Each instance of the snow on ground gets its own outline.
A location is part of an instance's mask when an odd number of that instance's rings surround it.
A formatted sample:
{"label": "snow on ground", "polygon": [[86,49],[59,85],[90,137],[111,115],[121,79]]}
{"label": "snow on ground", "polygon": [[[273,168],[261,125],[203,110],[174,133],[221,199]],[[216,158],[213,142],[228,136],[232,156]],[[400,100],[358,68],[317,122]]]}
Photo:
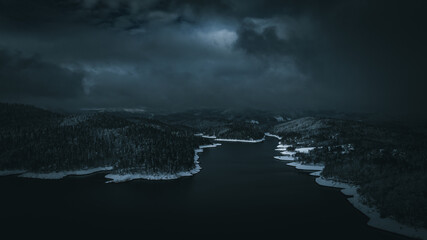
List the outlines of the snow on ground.
{"label": "snow on ground", "polygon": [[316,171],[322,171],[324,169],[324,165],[318,164],[304,164],[297,162],[290,162],[292,163],[287,163],[286,165],[295,167],[295,168],[299,170]]}
{"label": "snow on ground", "polygon": [[255,120],[250,120],[249,122],[252,124],[259,124],[259,121]]}
{"label": "snow on ground", "polygon": [[21,174],[26,172],[26,170],[4,170],[0,171],[0,176],[7,176],[12,175]]}
{"label": "snow on ground", "polygon": [[216,139],[216,136],[214,135],[203,135],[200,137],[212,139]]}
{"label": "snow on ground", "polygon": [[91,116],[92,115],[83,114],[81,115],[74,115],[64,118],[62,122],[61,121],[60,126],[74,126],[82,122],[84,122],[88,120]]}
{"label": "snow on ground", "polygon": [[294,161],[295,159],[294,157],[290,156],[275,156],[274,158],[279,160],[286,161]]}
{"label": "snow on ground", "polygon": [[286,148],[293,146],[291,145],[282,144],[278,143],[280,144],[276,147],[276,151],[284,151],[288,149]]}
{"label": "snow on ground", "polygon": [[243,139],[215,139],[215,141],[230,142],[234,142],[251,143],[257,143],[262,142],[266,139],[264,138],[260,139],[256,139],[256,140],[251,139],[247,140]]}
{"label": "snow on ground", "polygon": [[322,171],[316,171],[311,173],[308,175],[315,176],[320,176],[320,175]]}
{"label": "snow on ground", "polygon": [[273,118],[275,118],[277,122],[283,122],[284,120],[285,119],[281,116],[276,116]]}
{"label": "snow on ground", "polygon": [[280,137],[280,136],[272,134],[268,132],[267,133],[266,131],[265,136],[274,137],[278,139],[279,140],[283,139]]}
{"label": "snow on ground", "polygon": [[51,172],[49,173],[41,173],[27,172],[20,175],[18,176],[21,177],[29,178],[48,179],[61,179],[67,176],[74,175],[86,175],[102,171],[108,171],[113,169],[113,167],[109,166],[111,167],[102,167],[85,169],[70,171]]}
{"label": "snow on ground", "polygon": [[[295,155],[295,152],[289,151],[281,151],[280,153],[283,155],[287,156],[291,156]],[[279,149],[278,151],[280,151]]]}
{"label": "snow on ground", "polygon": [[204,145],[199,146],[200,149],[209,148],[218,147],[216,146],[220,146],[223,144],[219,143],[214,143],[216,144]]}
{"label": "snow on ground", "polygon": [[196,167],[188,171],[184,171],[173,174],[168,173],[164,173],[142,174],[138,173],[128,174],[109,174],[104,177],[110,180],[105,183],[116,183],[129,181],[137,179],[156,180],[171,180],[186,176],[191,176],[199,172],[200,172],[201,168],[199,164],[197,164]]}
{"label": "snow on ground", "polygon": [[319,177],[315,179],[316,183],[322,186],[332,187],[346,189],[346,188],[349,189],[353,187],[353,186],[346,183],[338,182],[340,181],[329,180],[322,177]]}
{"label": "snow on ground", "polygon": [[364,204],[363,197],[358,194],[357,191],[358,187],[353,185],[348,184],[332,180],[329,180],[322,177],[316,178],[316,182],[320,185],[329,187],[342,188],[341,192],[346,195],[351,196],[348,200],[353,206],[369,218],[368,225],[376,228],[388,231],[410,237],[414,238],[427,239],[427,229],[421,228],[416,228],[404,225],[391,218],[381,218],[379,211],[375,208]]}
{"label": "snow on ground", "polygon": [[202,133],[197,133],[193,135],[196,136],[204,138],[214,139],[217,137],[214,135],[206,135]]}
{"label": "snow on ground", "polygon": [[314,147],[304,147],[302,148],[296,148],[295,151],[298,152],[303,153],[307,153],[312,150],[316,148]]}

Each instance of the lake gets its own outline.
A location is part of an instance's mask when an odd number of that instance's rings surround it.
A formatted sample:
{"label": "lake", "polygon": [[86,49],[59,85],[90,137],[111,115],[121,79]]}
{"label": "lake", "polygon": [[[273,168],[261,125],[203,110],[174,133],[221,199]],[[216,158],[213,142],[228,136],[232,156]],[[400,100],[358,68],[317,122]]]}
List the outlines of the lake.
{"label": "lake", "polygon": [[337,189],[322,187],[316,184],[313,177],[297,170],[274,158],[277,139],[267,138],[265,142],[255,144],[245,143],[224,143],[219,147],[205,150],[199,154],[202,171],[194,176],[168,181],[152,181],[140,180],[116,184],[105,184],[104,174],[69,177],[59,180],[46,180],[28,179],[9,176],[0,178],[1,199],[0,210],[1,231],[3,236],[12,234],[18,237],[52,237],[57,236],[78,237],[117,238],[132,237],[140,239],[167,238],[205,239],[212,238],[312,239],[316,237],[323,239],[409,239],[401,236],[372,228],[366,225],[367,217],[351,206],[344,195]]}

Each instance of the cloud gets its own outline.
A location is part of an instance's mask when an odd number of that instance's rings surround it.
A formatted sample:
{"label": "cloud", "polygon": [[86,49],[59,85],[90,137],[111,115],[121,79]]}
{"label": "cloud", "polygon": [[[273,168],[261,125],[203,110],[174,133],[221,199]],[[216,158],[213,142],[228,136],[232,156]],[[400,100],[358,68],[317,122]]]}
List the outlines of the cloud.
{"label": "cloud", "polygon": [[[74,0],[29,2],[24,4],[13,1],[0,0],[0,49],[9,49],[2,52],[2,58],[10,67],[0,67],[2,76],[8,76],[8,80],[0,80],[6,87],[2,92],[2,97],[31,96],[35,103],[57,104],[78,107],[148,107],[178,109],[206,107],[249,107],[283,109],[291,107],[298,109],[360,111],[416,112],[416,103],[427,99],[423,93],[425,72],[422,63],[426,55],[426,37],[422,30],[424,4],[419,2],[402,5],[387,2],[319,1],[236,1],[232,0],[214,1],[192,1]],[[19,88],[13,82],[26,82]],[[34,62],[27,67],[25,61]],[[52,102],[51,98],[64,99]],[[22,54],[10,54],[17,50]],[[60,86],[69,86],[66,91]],[[35,73],[23,76],[30,71]]]}
{"label": "cloud", "polygon": [[45,62],[35,56],[26,57],[19,53],[11,53],[4,50],[0,52],[0,97],[2,100],[17,99],[22,99],[26,100],[30,99],[41,98],[49,99],[53,101],[79,97],[82,96],[82,74],[70,71],[54,64]]}

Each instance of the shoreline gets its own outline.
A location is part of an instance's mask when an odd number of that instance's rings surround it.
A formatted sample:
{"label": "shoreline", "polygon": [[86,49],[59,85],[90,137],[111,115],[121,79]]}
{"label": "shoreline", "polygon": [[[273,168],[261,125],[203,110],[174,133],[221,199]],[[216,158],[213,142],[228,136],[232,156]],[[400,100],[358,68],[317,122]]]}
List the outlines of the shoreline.
{"label": "shoreline", "polygon": [[[291,161],[285,165],[294,167],[299,170],[306,171],[313,171],[309,175],[316,177],[315,181],[318,185],[326,187],[338,188],[341,189],[341,193],[344,194],[351,205],[363,214],[369,218],[367,225],[378,229],[402,235],[407,237],[416,238],[427,240],[427,229],[413,227],[402,224],[391,218],[381,218],[377,209],[373,207],[370,207],[363,203],[363,198],[357,191],[359,187],[357,185],[353,185],[331,179],[327,179],[321,176],[324,166],[320,164],[304,164],[300,162],[297,162],[297,159],[290,156],[276,156],[273,158],[284,161]],[[279,142],[276,151],[282,151],[289,145],[283,145]],[[315,148],[300,148],[300,152],[306,153]]]}
{"label": "shoreline", "polygon": [[329,180],[319,176],[315,180],[318,185],[328,187],[336,188],[340,188],[342,193],[347,196],[349,196],[347,199],[352,206],[369,218],[367,225],[379,229],[398,234],[409,237],[422,239],[425,240],[427,239],[427,229],[411,227],[403,224],[389,217],[385,218],[381,218],[379,211],[375,207],[371,207],[363,203],[364,198],[357,192],[358,186],[354,185],[347,184],[339,181]]}
{"label": "shoreline", "polygon": [[[152,180],[173,180],[177,179],[181,177],[185,177],[192,176],[201,171],[202,167],[200,166],[198,153],[203,152],[203,149],[208,148],[213,148],[223,145],[220,143],[214,143],[212,144],[199,146],[199,148],[195,150],[194,160],[195,164],[195,168],[189,170],[171,174],[172,173],[139,173],[117,174],[111,173],[106,175],[105,178],[110,179],[105,183],[118,183],[130,181],[139,179]],[[265,138],[255,140],[233,139],[219,139],[214,136],[205,135],[202,133],[197,133],[193,135],[199,137],[212,139],[219,142],[230,142],[251,143],[255,143],[264,142]]]}
{"label": "shoreline", "polygon": [[28,171],[24,170],[1,170],[0,173],[0,177],[14,175],[22,174]]}
{"label": "shoreline", "polygon": [[221,139],[215,138],[217,139],[213,139],[216,141],[225,142],[232,142],[249,143],[259,143],[265,141],[265,138],[253,140],[253,139],[248,140],[242,139]]}
{"label": "shoreline", "polygon": [[170,174],[172,173],[157,173],[153,174],[147,173],[139,173],[119,174],[115,174],[111,173],[104,176],[107,179],[111,179],[105,183],[118,183],[130,181],[139,179],[152,180],[172,180],[184,177],[192,176],[201,171],[202,167],[200,165],[198,153],[202,153],[204,148],[214,148],[222,145],[219,143],[214,144],[206,145],[202,145],[197,149],[194,150],[194,159],[195,167],[192,169],[187,171],[183,171],[176,173]]}
{"label": "shoreline", "polygon": [[[114,183],[130,181],[136,179],[157,180],[172,180],[177,179],[181,177],[191,176],[197,173],[202,169],[200,165],[198,160],[199,158],[198,153],[203,152],[203,149],[208,148],[212,148],[223,145],[220,143],[212,143],[214,144],[203,145],[199,146],[199,148],[195,150],[194,160],[195,166],[194,168],[187,171],[183,171],[175,173],[138,173],[120,174],[110,173],[105,175],[105,178],[112,179],[106,182],[107,183],[116,182]],[[0,177],[14,175],[18,175],[18,177],[27,178],[41,179],[48,180],[56,180],[64,178],[68,176],[82,176],[104,171],[109,171],[113,170],[113,166],[107,167],[101,167],[68,171],[63,171],[43,173],[31,172],[24,170],[4,170],[0,171]],[[257,143],[261,142],[265,140],[265,138],[255,140],[233,139],[217,139],[216,136],[203,135],[202,133],[198,133],[193,135],[198,136],[205,138],[214,139],[215,141],[230,142]]]}
{"label": "shoreline", "polygon": [[54,172],[44,173],[26,172],[18,176],[18,177],[29,178],[44,179],[49,180],[56,180],[61,179],[68,176],[82,176],[104,171],[109,171],[113,169],[113,168],[114,167],[111,166],[107,167],[101,167],[85,169],[69,171],[64,171]]}
{"label": "shoreline", "polygon": [[206,135],[202,133],[197,133],[193,135],[196,136],[209,139],[213,139],[214,141],[225,142],[232,142],[251,143],[259,143],[265,141],[265,136],[274,137],[280,140],[281,138],[280,136],[268,133],[265,133],[263,138],[259,139],[236,139],[222,138],[218,138],[214,135]]}
{"label": "shoreline", "polygon": [[277,138],[279,140],[281,140],[283,138],[277,135],[273,134],[272,134],[268,132],[267,132],[263,134],[265,134],[265,136]]}

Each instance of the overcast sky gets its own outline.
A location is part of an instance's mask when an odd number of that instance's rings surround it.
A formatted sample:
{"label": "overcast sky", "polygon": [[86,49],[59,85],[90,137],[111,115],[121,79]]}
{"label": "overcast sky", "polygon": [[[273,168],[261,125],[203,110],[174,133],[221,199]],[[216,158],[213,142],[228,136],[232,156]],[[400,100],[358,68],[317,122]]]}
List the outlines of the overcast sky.
{"label": "overcast sky", "polygon": [[284,109],[358,111],[393,113],[406,113],[425,112],[422,102],[427,102],[426,53],[426,1],[298,1],[224,0],[220,1],[100,0],[0,0],[0,101],[27,103],[47,107],[76,109],[90,107],[141,107],[178,110],[194,108],[252,108],[280,110]]}

